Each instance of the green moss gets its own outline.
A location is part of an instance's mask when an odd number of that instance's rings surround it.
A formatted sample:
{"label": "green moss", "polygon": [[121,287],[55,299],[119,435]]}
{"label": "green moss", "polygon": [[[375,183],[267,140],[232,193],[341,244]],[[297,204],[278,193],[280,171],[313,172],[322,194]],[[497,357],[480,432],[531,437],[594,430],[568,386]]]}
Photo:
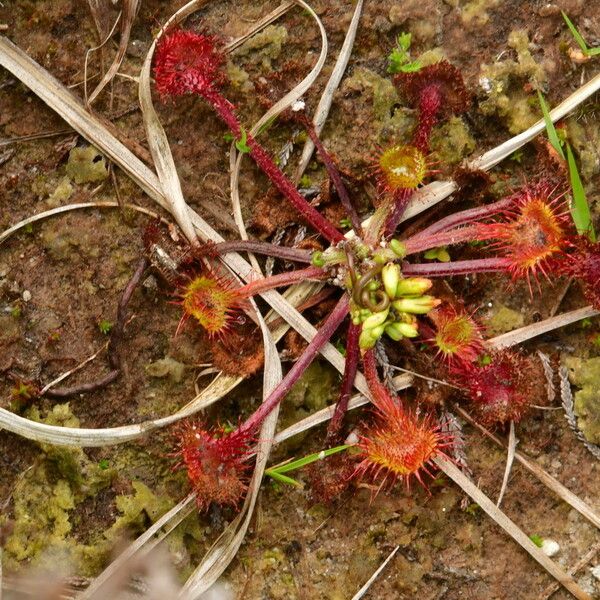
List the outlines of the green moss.
{"label": "green moss", "polygon": [[74,182],[79,184],[83,183],[104,181],[108,176],[108,172],[106,162],[104,158],[94,146],[87,146],[85,147],[75,147],[70,151],[66,169],[66,173]]}
{"label": "green moss", "polygon": [[[81,447],[59,446],[47,444],[39,444],[47,460],[55,467],[58,472],[77,492],[79,498],[93,495],[110,484],[116,473],[114,469],[103,469],[97,464],[90,461]],[[32,420],[55,426],[61,426],[75,428],[79,428],[79,420],[71,412],[69,403],[55,405],[46,417],[42,419],[38,407],[32,407],[27,413],[27,417]]]}
{"label": "green moss", "polygon": [[576,357],[566,358],[566,365],[569,370],[570,381],[576,386],[580,388],[574,395],[574,409],[578,419],[578,426],[588,441],[594,444],[600,444],[600,395],[598,391],[600,387],[600,358],[583,359]]}
{"label": "green moss", "polygon": [[500,0],[472,0],[465,3],[461,10],[461,16],[463,23],[476,26],[481,26],[486,24],[489,20],[488,10],[498,5]]}
{"label": "green moss", "polygon": [[524,324],[524,315],[519,311],[513,310],[506,306],[501,304],[494,305],[494,312],[487,320],[485,324],[486,328],[490,335],[498,335],[523,326]]}
{"label": "green moss", "polygon": [[243,69],[235,64],[231,61],[228,61],[226,67],[228,81],[230,82],[232,86],[240,90],[245,93],[249,93],[254,89],[254,85],[250,80],[249,74]]}
{"label": "green moss", "polygon": [[270,25],[260,32],[254,35],[240,46],[233,54],[237,57],[249,57],[253,63],[261,63],[264,68],[269,70],[272,68],[271,61],[279,56],[283,45],[287,39],[288,35],[287,29],[283,26]]}
{"label": "green moss", "polygon": [[444,165],[452,166],[460,163],[463,159],[474,151],[476,143],[467,126],[463,120],[459,117],[453,117],[442,125],[434,130],[431,140],[431,146],[435,155],[434,162],[438,162]]}
{"label": "green moss", "polygon": [[304,417],[325,407],[332,402],[337,388],[337,375],[335,371],[324,363],[317,361],[312,364],[292,388],[286,398],[282,406],[282,423],[293,423]]}
{"label": "green moss", "polygon": [[360,67],[355,69],[352,75],[343,82],[344,92],[350,93],[355,92],[370,95],[372,99],[372,108],[375,121],[374,126],[377,137],[385,136],[395,140],[400,139],[408,139],[416,123],[415,111],[400,106],[400,98],[396,89],[389,78],[385,78],[368,69]]}
{"label": "green moss", "polygon": [[151,377],[162,378],[168,377],[173,383],[180,383],[182,380],[185,373],[186,365],[173,359],[172,357],[166,356],[146,366],[146,371]]}
{"label": "green moss", "polygon": [[55,550],[67,550],[69,545],[64,538],[71,530],[68,511],[75,507],[75,499],[67,481],[60,479],[54,482],[50,481],[46,464],[39,464],[25,473],[16,485],[13,493],[14,513],[12,532],[6,541],[5,550],[9,566],[12,561],[31,561],[40,556],[43,551],[53,546]]}
{"label": "green moss", "polygon": [[[38,567],[55,569],[57,564],[63,564],[81,576],[93,576],[104,566],[115,544],[126,533],[135,535],[147,528],[148,521],[154,522],[175,504],[165,493],[155,493],[145,484],[137,480],[132,482],[133,493],[119,496],[115,500],[117,510],[120,514],[106,529],[86,532],[86,543],[81,543],[75,526],[81,524],[81,517],[76,512],[80,504],[111,484],[118,471],[122,478],[129,472],[140,470],[143,460],[140,456],[124,450],[122,460],[117,456],[110,460],[108,469],[90,460],[81,448],[51,446],[40,443],[42,452],[34,465],[18,481],[13,492],[12,532],[6,541],[4,559],[8,568],[17,570],[23,562]],[[176,551],[184,570],[191,568],[185,540],[203,539],[196,516],[192,515],[173,532],[168,543]],[[55,406],[43,419],[38,408],[31,408],[27,417],[47,424],[78,427],[79,423],[67,404]],[[8,521],[10,515],[2,515],[0,524]]]}
{"label": "green moss", "polygon": [[584,126],[574,118],[567,121],[567,129],[569,141],[577,153],[579,159],[578,163],[579,171],[583,179],[588,181],[600,171],[600,154],[598,149],[600,148],[600,125],[597,120],[589,120]]}
{"label": "green moss", "polygon": [[67,202],[73,193],[73,188],[68,177],[63,177],[60,181],[56,188],[50,195],[46,201],[46,205],[50,208],[61,206]]}
{"label": "green moss", "polygon": [[546,75],[543,67],[536,62],[529,49],[529,40],[527,32],[523,30],[514,30],[509,34],[508,45],[517,52],[517,61],[509,59],[482,66],[479,82],[487,97],[478,105],[484,115],[498,115],[504,118],[511,133],[516,134],[522,131],[539,119],[539,112],[536,99],[527,95],[523,90],[523,83],[528,82],[533,89],[541,89],[546,81]]}
{"label": "green moss", "polygon": [[418,61],[421,66],[427,66],[438,63],[446,58],[444,53],[441,48],[434,48],[424,52],[418,56]]}
{"label": "green moss", "polygon": [[[93,233],[82,227],[68,227],[60,220],[53,220],[43,224],[40,236],[42,245],[50,254],[55,260],[62,261],[67,260],[71,262],[78,260],[81,256],[87,256],[94,257],[98,255],[99,250],[96,244],[92,243]],[[77,252],[73,251],[77,248]]]}

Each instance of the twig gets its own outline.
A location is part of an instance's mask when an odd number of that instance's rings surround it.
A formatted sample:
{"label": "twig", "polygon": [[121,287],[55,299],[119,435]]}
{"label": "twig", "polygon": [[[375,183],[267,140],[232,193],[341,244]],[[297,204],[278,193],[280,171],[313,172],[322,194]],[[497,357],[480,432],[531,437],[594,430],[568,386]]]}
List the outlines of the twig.
{"label": "twig", "polygon": [[[569,572],[572,576],[575,574],[592,560],[600,548],[600,541],[592,546],[588,552],[581,558]],[[560,589],[560,584],[557,582],[552,582],[541,595],[540,600],[547,600],[556,592]]]}
{"label": "twig", "polygon": [[[50,389],[46,385],[44,394],[49,397],[62,398],[84,393],[88,393],[104,387],[116,380],[122,369],[120,347],[127,317],[127,308],[133,293],[140,282],[144,272],[148,265],[148,261],[144,256],[139,262],[135,271],[122,294],[118,307],[116,323],[112,329],[108,347],[108,362],[111,368],[109,373],[92,382],[86,383],[64,388]],[[81,366],[92,359],[88,359]]]}
{"label": "twig", "polygon": [[501,489],[496,504],[499,508],[506,490],[515,455],[516,447],[518,440],[515,433],[515,425],[513,420],[510,423],[509,439],[508,443],[506,464]]}
{"label": "twig", "polygon": [[[594,525],[600,529],[600,516],[592,508],[543,469],[535,462],[530,460],[518,452],[515,452],[515,457],[520,463],[543,483]],[[503,441],[480,424],[473,419],[469,413],[459,406],[455,405],[456,412],[462,416],[468,422],[500,447],[506,447]]]}
{"label": "twig", "polygon": [[398,550],[400,546],[398,544],[394,549],[388,556],[385,560],[369,579],[361,589],[353,596],[352,600],[360,600],[365,594],[377,578],[394,556]]}

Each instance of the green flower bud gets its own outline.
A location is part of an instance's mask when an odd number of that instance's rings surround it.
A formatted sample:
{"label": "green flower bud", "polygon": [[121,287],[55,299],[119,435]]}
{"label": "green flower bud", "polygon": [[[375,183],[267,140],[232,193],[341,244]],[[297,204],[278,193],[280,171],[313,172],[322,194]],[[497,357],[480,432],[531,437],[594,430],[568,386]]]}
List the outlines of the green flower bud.
{"label": "green flower bud", "polygon": [[403,337],[412,338],[418,336],[418,329],[416,324],[411,324],[400,322],[396,322],[387,326],[385,330],[389,337],[397,341]]}
{"label": "green flower bud", "polygon": [[401,278],[401,270],[399,265],[395,263],[389,263],[382,268],[382,273],[381,275],[386,293],[390,299],[394,299],[397,294],[397,288]]}
{"label": "green flower bud", "polygon": [[406,256],[406,249],[405,244],[396,239],[392,239],[389,243],[389,246],[392,250],[398,257],[403,258]]}
{"label": "green flower bud", "polygon": [[412,298],[402,298],[393,302],[392,305],[398,312],[403,312],[417,314],[425,314],[441,303],[441,300],[428,295]]}
{"label": "green flower bud", "polygon": [[405,296],[419,296],[423,294],[431,288],[433,284],[431,280],[424,278],[416,277],[418,278],[409,278],[400,280],[397,286],[395,298],[399,298]]}
{"label": "green flower bud", "polygon": [[378,312],[373,314],[364,320],[363,325],[363,330],[368,329],[372,329],[377,327],[383,324],[386,320],[389,313],[389,308],[385,310],[380,312]]}
{"label": "green flower bud", "polygon": [[322,267],[325,265],[325,261],[323,257],[323,252],[319,251],[315,251],[311,256],[311,262],[313,266]]}
{"label": "green flower bud", "polygon": [[363,350],[367,350],[373,348],[378,340],[384,332],[385,328],[384,324],[379,326],[371,329],[365,329],[364,326],[359,337],[359,347]]}
{"label": "green flower bud", "polygon": [[385,327],[385,332],[393,341],[398,341],[404,337],[397,327],[398,323],[391,323]]}

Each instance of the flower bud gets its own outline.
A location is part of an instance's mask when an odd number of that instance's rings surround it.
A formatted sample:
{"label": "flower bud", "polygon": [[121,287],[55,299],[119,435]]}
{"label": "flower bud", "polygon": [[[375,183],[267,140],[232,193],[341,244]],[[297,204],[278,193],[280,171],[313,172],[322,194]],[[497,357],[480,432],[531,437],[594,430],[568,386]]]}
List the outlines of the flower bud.
{"label": "flower bud", "polygon": [[398,341],[404,337],[401,332],[400,332],[396,326],[399,323],[391,323],[385,327],[385,332],[392,340],[397,341]]}
{"label": "flower bud", "polygon": [[383,311],[375,313],[366,318],[363,323],[363,330],[372,329],[381,325],[386,321],[389,312],[389,308]]}
{"label": "flower bud", "polygon": [[401,279],[397,285],[395,298],[400,298],[404,296],[419,296],[423,294],[431,288],[433,284],[432,280],[425,278],[418,277],[414,278]]}
{"label": "flower bud", "polygon": [[367,350],[373,348],[378,340],[384,332],[385,327],[384,325],[380,325],[371,329],[365,329],[364,326],[359,338],[359,347],[363,350]]}
{"label": "flower bud", "polygon": [[406,249],[405,244],[396,239],[392,239],[389,243],[390,248],[398,257],[403,258],[406,254]]}
{"label": "flower bud", "polygon": [[440,304],[441,300],[428,295],[412,298],[402,298],[393,302],[392,304],[396,311],[417,314],[425,314]]}
{"label": "flower bud", "polygon": [[322,267],[325,265],[325,261],[323,257],[323,252],[319,251],[315,251],[311,256],[311,263],[313,266]]}
{"label": "flower bud", "polygon": [[388,325],[385,329],[385,333],[391,338],[397,341],[403,337],[407,337],[410,338],[418,336],[418,329],[416,324],[411,324],[399,322],[395,322]]}
{"label": "flower bud", "polygon": [[400,266],[395,263],[389,263],[383,267],[381,276],[386,293],[390,299],[396,298],[397,288],[401,278],[401,273]]}

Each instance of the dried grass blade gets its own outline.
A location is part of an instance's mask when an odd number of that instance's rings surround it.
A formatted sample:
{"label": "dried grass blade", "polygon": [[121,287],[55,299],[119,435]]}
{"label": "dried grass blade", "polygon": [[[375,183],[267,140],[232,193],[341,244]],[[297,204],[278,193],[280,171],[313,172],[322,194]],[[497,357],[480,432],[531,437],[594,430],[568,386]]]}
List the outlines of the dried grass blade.
{"label": "dried grass blade", "polygon": [[[261,128],[300,98],[314,83],[321,71],[326,61],[328,50],[327,34],[321,21],[312,8],[302,0],[294,0],[294,4],[305,9],[318,26],[321,38],[321,48],[317,62],[304,79],[278,101],[255,123],[250,132],[253,136],[257,135]],[[239,191],[239,180],[243,153],[238,153],[233,142],[230,149],[230,180],[231,198],[235,221],[238,227],[242,239],[248,239],[246,230],[242,215]]]}
{"label": "dried grass blade", "polygon": [[170,27],[179,23],[189,14],[205,4],[207,0],[192,0],[175,13],[163,26],[154,39],[147,53],[139,78],[138,96],[141,108],[149,146],[163,191],[175,219],[192,246],[198,246],[198,241],[195,229],[190,216],[189,208],[184,198],[176,168],[167,137],[153,105],[150,86],[152,60],[156,46],[161,37]]}
{"label": "dried grass blade", "polygon": [[[313,119],[313,124],[317,135],[320,134],[328,116],[332,103],[334,94],[340,83],[351,55],[363,7],[363,0],[359,0],[356,5],[354,12],[341,49],[335,64],[331,75],[328,81],[315,111]],[[295,181],[299,181],[308,165],[314,151],[314,143],[309,139],[306,140],[295,175]]]}
{"label": "dried grass blade", "polygon": [[398,544],[379,567],[373,574],[365,584],[352,598],[352,600],[360,600],[366,593],[374,582],[394,556],[400,547]]}
{"label": "dried grass blade", "polygon": [[225,45],[224,49],[227,53],[232,52],[239,47],[246,41],[258,32],[266,27],[278,19],[291,9],[296,4],[292,1],[284,2],[270,13],[255,23],[253,25],[249,31],[242,36],[230,43]]}
{"label": "dried grass blade", "polygon": [[[19,230],[26,226],[41,220],[43,220],[52,216],[76,210],[90,208],[119,208],[118,202],[87,202],[81,203],[71,204],[59,207],[33,215],[20,221],[0,234],[0,244],[1,244]],[[132,204],[124,204],[128,208],[143,213],[155,219],[162,218],[156,213],[148,209]]]}
{"label": "dried grass blade", "polygon": [[437,466],[466,493],[501,527],[536,561],[578,600],[592,600],[592,597],[579,586],[568,573],[563,570],[559,565],[544,554],[531,540],[506,514],[496,507],[490,499],[454,465],[447,460],[438,457],[435,461]]}
{"label": "dried grass blade", "polygon": [[[515,458],[520,463],[546,486],[593,524],[600,529],[600,516],[587,504],[543,469],[536,462],[515,451]],[[467,411],[455,404],[455,410],[467,421],[481,432],[485,436],[501,447],[505,447],[505,444],[497,436],[475,421]]]}
{"label": "dried grass blade", "polygon": [[501,489],[497,499],[496,506],[499,508],[508,485],[509,478],[514,460],[516,448],[518,441],[515,432],[515,426],[514,421],[510,421],[509,439],[507,449],[507,457],[503,479]]}
{"label": "dried grass blade", "polygon": [[490,346],[499,349],[505,348],[516,345],[533,338],[553,330],[576,322],[583,319],[597,316],[600,312],[591,306],[573,310],[523,327],[495,337],[487,342]]}
{"label": "dried grass blade", "polygon": [[126,549],[101,573],[91,583],[89,587],[78,596],[78,600],[90,600],[94,598],[101,599],[106,598],[106,585],[114,578],[120,578],[124,570],[129,569],[131,559],[146,545],[145,552],[151,549],[147,545],[162,528],[169,524],[170,531],[186,517],[194,509],[194,495],[189,495],[163,515],[142,534],[128,545]]}
{"label": "dried grass blade", "polygon": [[[246,534],[254,509],[276,429],[279,408],[277,407],[266,419],[260,430],[255,467],[242,510],[219,537],[215,543],[203,558],[201,562],[186,582],[179,596],[182,600],[198,597],[212,586],[222,574],[236,554]],[[269,330],[264,320],[257,311],[262,335],[265,355],[265,367],[263,381],[263,402],[267,399],[271,392],[281,380],[282,376],[281,364],[276,346]]]}
{"label": "dried grass blade", "polygon": [[111,8],[110,0],[87,0],[88,5],[98,33],[99,38],[103,39],[107,36],[110,29],[109,20],[109,12]]}
{"label": "dried grass blade", "polygon": [[120,37],[119,44],[116,55],[111,65],[97,86],[90,95],[88,101],[88,106],[92,104],[107,84],[113,79],[121,65],[125,55],[130,36],[132,25],[139,7],[140,0],[123,0],[123,13],[121,19]]}
{"label": "dried grass blade", "polygon": [[146,421],[136,424],[108,428],[86,429],[50,425],[33,421],[15,414],[0,407],[0,427],[34,441],[59,445],[89,447],[95,447],[118,444],[138,438],[156,429],[168,426],[184,418],[191,416],[203,408],[215,402],[232,390],[240,381],[236,378],[218,375],[193,401],[176,413],[162,418]]}

